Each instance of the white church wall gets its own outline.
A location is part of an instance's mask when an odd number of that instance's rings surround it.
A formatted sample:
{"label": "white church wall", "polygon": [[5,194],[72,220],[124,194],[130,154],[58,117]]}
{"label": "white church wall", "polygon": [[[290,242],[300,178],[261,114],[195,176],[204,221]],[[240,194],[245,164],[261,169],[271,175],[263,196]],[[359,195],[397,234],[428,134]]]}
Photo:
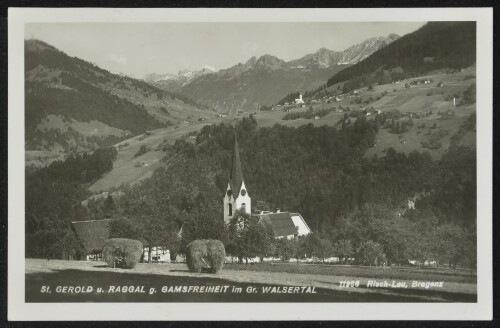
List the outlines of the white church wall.
{"label": "white church wall", "polygon": [[244,203],[245,205],[245,211],[247,214],[251,214],[251,199],[247,191],[246,190],[246,186],[244,182],[245,181],[242,181],[241,190],[240,188],[240,193],[236,199],[235,204],[236,209],[237,209],[241,210],[243,205]]}
{"label": "white church wall", "polygon": [[[226,190],[226,192],[223,202],[224,206],[224,222],[227,223],[228,223],[234,213],[235,210],[234,205],[234,200],[232,195],[230,196],[229,197]],[[229,204],[231,204],[231,214],[230,216],[229,209]],[[227,190],[229,190],[230,190],[229,183],[228,186]]]}

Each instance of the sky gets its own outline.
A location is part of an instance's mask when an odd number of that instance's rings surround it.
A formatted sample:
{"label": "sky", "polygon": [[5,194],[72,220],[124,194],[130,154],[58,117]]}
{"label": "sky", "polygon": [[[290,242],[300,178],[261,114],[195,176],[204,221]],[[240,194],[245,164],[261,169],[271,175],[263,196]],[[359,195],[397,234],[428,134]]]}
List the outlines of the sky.
{"label": "sky", "polygon": [[256,23],[47,23],[25,24],[25,38],[41,40],[67,53],[93,63],[114,73],[124,73],[141,79],[148,73],[177,73],[183,69],[196,70],[206,67],[221,69],[246,61],[253,56],[259,57],[267,53],[287,61],[298,58],[324,47],[338,52],[372,37],[385,36],[394,33],[401,36],[414,31],[426,23],[423,22],[332,23],[328,22],[271,23]]}

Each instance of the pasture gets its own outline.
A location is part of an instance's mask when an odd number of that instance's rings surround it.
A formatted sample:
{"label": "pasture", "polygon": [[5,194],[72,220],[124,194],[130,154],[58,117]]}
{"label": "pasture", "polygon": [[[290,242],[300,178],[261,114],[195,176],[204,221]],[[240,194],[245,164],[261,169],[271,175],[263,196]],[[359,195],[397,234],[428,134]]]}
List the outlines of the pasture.
{"label": "pasture", "polygon": [[[201,273],[190,273],[185,263],[176,263],[154,264],[140,263],[133,270],[108,268],[104,262],[26,259],[25,296],[27,302],[475,302],[477,298],[475,277],[459,270],[452,273],[445,270],[440,271],[390,268],[309,265],[292,263],[286,264],[227,264],[219,274]],[[212,293],[186,292],[161,292],[165,286],[216,286],[228,286],[225,292]],[[312,293],[273,293],[264,291],[274,287],[289,287],[309,289]],[[83,290],[91,286],[94,291],[87,293],[75,293],[61,292],[64,286],[81,286]],[[412,286],[413,281],[426,282],[442,282],[442,287]],[[114,288],[133,286],[134,292],[113,292]],[[358,287],[345,287],[345,281],[358,281]],[[51,293],[41,293],[43,286],[49,286]],[[382,284],[377,287],[368,287],[370,281]],[[155,293],[148,293],[151,288],[155,289]],[[248,292],[249,288],[254,288],[255,292]],[[98,288],[102,288],[103,292],[96,292]],[[393,284],[400,284],[396,289]],[[233,291],[241,288],[240,292]]]}

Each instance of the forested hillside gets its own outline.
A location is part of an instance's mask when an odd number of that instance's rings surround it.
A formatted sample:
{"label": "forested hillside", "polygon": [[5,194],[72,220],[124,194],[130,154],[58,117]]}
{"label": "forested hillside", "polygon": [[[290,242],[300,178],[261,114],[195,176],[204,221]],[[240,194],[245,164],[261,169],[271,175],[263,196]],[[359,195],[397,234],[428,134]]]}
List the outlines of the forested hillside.
{"label": "forested hillside", "polygon": [[76,239],[69,229],[70,222],[82,217],[80,202],[90,196],[88,189],[89,184],[99,178],[113,167],[113,161],[116,156],[116,148],[101,148],[90,154],[69,156],[65,161],[56,161],[47,167],[39,169],[26,169],[26,192],[25,196],[26,202],[25,229],[26,257],[60,257],[62,248],[78,245]]}
{"label": "forested hillside", "polygon": [[[124,195],[116,199],[109,198],[90,207],[72,206],[78,198],[74,192],[71,197],[55,193],[51,199],[43,198],[47,205],[54,201],[59,209],[67,209],[63,216],[46,212],[51,225],[37,226],[38,235],[48,226],[62,234],[68,229],[68,221],[112,217],[125,219],[134,228],[140,227],[149,234],[165,236],[184,225],[184,233],[191,238],[224,238],[221,200],[230,170],[230,156],[235,130],[239,140],[245,181],[254,206],[300,212],[314,232],[333,240],[346,234],[346,224],[359,224],[357,217],[366,218],[362,213],[372,213],[371,204],[377,204],[387,218],[403,216],[411,230],[404,229],[404,233],[412,233],[415,222],[421,231],[443,225],[465,229],[473,229],[476,219],[475,193],[476,150],[454,145],[440,161],[433,162],[429,154],[413,152],[408,155],[388,149],[385,158],[364,158],[363,154],[375,137],[381,118],[367,122],[362,115],[351,125],[340,130],[325,126],[317,128],[309,125],[293,128],[279,126],[257,129],[254,118],[244,118],[235,128],[225,125],[206,126],[198,134],[195,142],[181,139],[172,146],[164,144],[165,160],[170,161],[168,168],[157,169],[151,178],[131,187],[121,188]],[[45,190],[28,184],[27,191],[28,206],[37,208]],[[27,182],[36,181],[50,171],[41,171],[28,176]],[[348,230],[349,237],[354,240],[370,238],[364,235],[352,236],[365,230]],[[416,203],[415,210],[409,210],[407,206],[409,198]],[[28,221],[41,222],[32,216],[27,216]],[[56,180],[58,173],[51,170]],[[78,172],[87,171],[83,167]],[[76,184],[86,182],[77,180]]]}
{"label": "forested hillside", "polygon": [[[370,79],[371,75],[381,69],[389,71],[389,77],[395,80],[402,79],[429,72],[436,69],[447,68],[460,68],[467,67],[475,63],[476,39],[476,27],[475,22],[429,22],[418,30],[402,37],[387,46],[382,48],[366,59],[332,76],[327,82],[327,87],[340,82],[350,81],[352,85],[346,92],[356,88],[381,81]],[[387,83],[385,74],[379,74],[377,78],[384,79],[383,83]]]}
{"label": "forested hillside", "polygon": [[187,112],[199,110],[201,106],[181,95],[159,89],[142,81],[114,74],[84,60],[69,56],[63,52],[41,41],[29,40],[25,42],[25,108],[26,150],[49,150],[61,148],[66,151],[84,151],[93,150],[100,146],[108,146],[120,140],[149,130],[174,124],[179,120],[184,120],[184,114],[179,118],[175,111],[183,110]]}

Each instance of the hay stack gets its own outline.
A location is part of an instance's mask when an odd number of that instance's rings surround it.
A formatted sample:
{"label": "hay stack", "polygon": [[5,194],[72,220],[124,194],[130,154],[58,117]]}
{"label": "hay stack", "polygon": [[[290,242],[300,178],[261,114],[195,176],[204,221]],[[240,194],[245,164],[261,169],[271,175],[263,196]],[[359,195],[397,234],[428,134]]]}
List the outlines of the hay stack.
{"label": "hay stack", "polygon": [[143,246],[141,242],[137,240],[128,239],[120,238],[115,238],[113,239],[109,239],[105,244],[103,248],[103,256],[109,267],[116,267],[127,268],[129,269],[134,268],[139,261],[143,252]]}
{"label": "hay stack", "polygon": [[192,272],[200,273],[203,268],[207,268],[212,273],[218,273],[222,269],[225,258],[225,248],[221,241],[209,239],[210,240],[197,240],[193,241],[187,245],[186,260],[189,270]]}

